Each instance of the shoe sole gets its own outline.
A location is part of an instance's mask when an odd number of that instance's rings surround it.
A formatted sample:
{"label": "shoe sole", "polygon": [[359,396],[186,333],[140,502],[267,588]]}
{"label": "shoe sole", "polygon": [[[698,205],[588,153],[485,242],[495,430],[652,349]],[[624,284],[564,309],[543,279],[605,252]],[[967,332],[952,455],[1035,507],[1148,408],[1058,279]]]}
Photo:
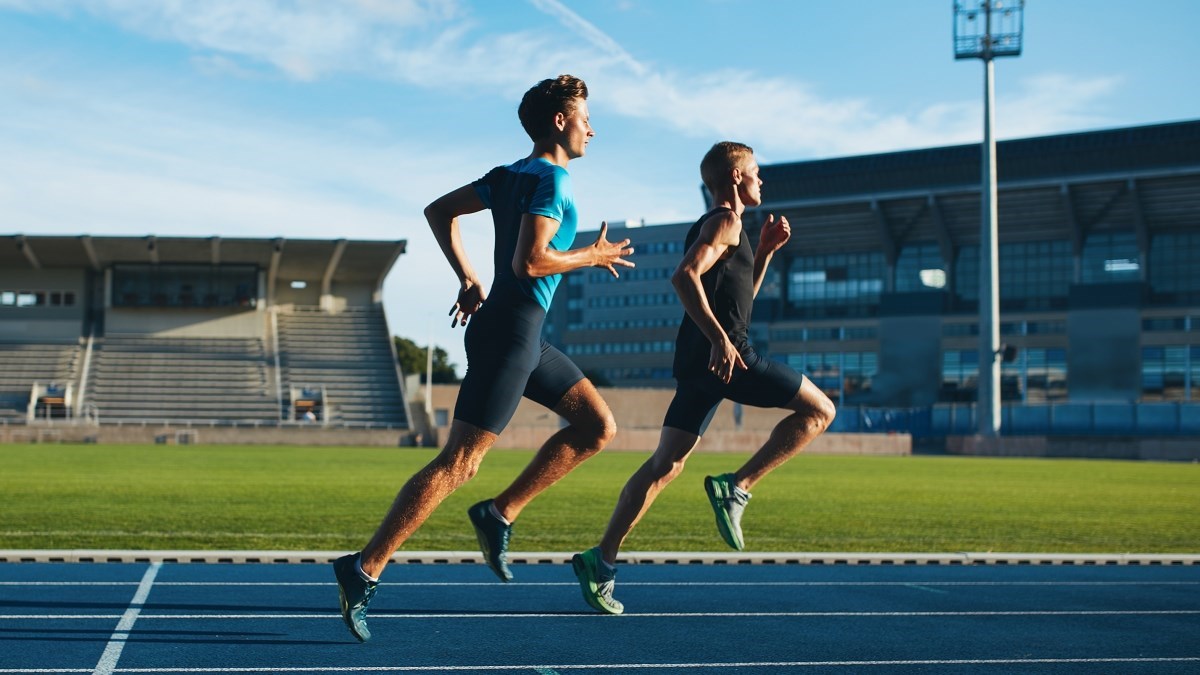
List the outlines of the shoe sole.
{"label": "shoe sole", "polygon": [[705,490],[716,517],[716,522],[720,535],[727,544],[735,550],[742,551],[745,543],[737,541],[734,535],[732,524],[721,501],[721,497],[716,494],[716,484],[713,477],[706,476],[704,480]]}
{"label": "shoe sole", "polygon": [[596,594],[597,586],[590,581],[590,575],[587,574],[587,563],[580,554],[575,554],[572,558],[572,566],[580,585],[583,596],[588,605],[599,611],[613,615],[619,615],[622,611],[617,611],[613,608],[606,606],[597,599]]}

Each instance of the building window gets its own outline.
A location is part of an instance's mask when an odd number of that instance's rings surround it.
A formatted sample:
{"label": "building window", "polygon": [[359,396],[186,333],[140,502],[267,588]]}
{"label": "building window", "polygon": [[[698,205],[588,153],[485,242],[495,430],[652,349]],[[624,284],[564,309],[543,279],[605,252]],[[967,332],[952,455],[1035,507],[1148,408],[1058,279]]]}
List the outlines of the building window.
{"label": "building window", "polygon": [[831,400],[840,405],[848,402],[853,403],[856,396],[871,392],[872,381],[878,371],[878,354],[874,352],[810,352],[788,354],[784,361],[791,367],[802,373],[823,391]]}
{"label": "building window", "polygon": [[[999,246],[999,298],[1001,310],[1032,310],[1061,309],[1066,307],[1074,266],[1069,241],[1041,241],[1005,243]],[[955,296],[962,310],[978,308],[979,286],[979,246],[968,245],[960,248],[955,269]]]}
{"label": "building window", "polygon": [[1200,352],[1200,348],[1185,346],[1148,346],[1142,348],[1142,401],[1172,401],[1191,400],[1188,388],[1188,370],[1195,370],[1195,364],[1189,363],[1192,352]]}
{"label": "building window", "polygon": [[896,262],[896,280],[895,287],[897,292],[911,292],[937,290],[946,287],[945,264],[941,257],[938,244],[916,244],[903,247]]}
{"label": "building window", "polygon": [[1156,302],[1167,304],[1192,304],[1200,302],[1200,268],[1195,262],[1200,259],[1200,233],[1196,232],[1161,234],[1154,236],[1151,244],[1149,260],[1149,282]]}
{"label": "building window", "polygon": [[1122,232],[1092,234],[1088,236],[1085,242],[1082,255],[1082,283],[1091,284],[1136,281],[1140,278],[1139,254],[1134,233]]}
{"label": "building window", "polygon": [[874,316],[877,312],[880,296],[883,290],[886,271],[882,253],[865,253],[799,257],[794,259],[788,272],[788,298],[798,316],[816,318],[847,316]]}
{"label": "building window", "polygon": [[1067,383],[1066,350],[1061,348],[1035,349],[1021,349],[1017,361],[1014,365],[1018,367],[1023,381],[1024,399],[1026,403],[1044,403],[1065,400],[1067,396]]}

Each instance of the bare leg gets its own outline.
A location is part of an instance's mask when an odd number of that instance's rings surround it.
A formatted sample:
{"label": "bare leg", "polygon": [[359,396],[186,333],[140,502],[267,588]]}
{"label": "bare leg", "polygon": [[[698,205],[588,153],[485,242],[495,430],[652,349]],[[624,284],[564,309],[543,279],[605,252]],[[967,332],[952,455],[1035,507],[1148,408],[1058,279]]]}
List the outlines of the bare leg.
{"label": "bare leg", "polygon": [[494,506],[510,523],[515,521],[523,509],[533,498],[565,476],[587,459],[605,447],[616,434],[616,425],[611,412],[595,387],[589,380],[583,379],[574,385],[554,408],[555,412],[567,420],[568,425],[551,436],[543,445],[532,460],[512,484],[495,498]]}
{"label": "bare leg", "polygon": [[661,432],[659,445],[653,454],[631,477],[624,486],[600,544],[603,559],[610,564],[615,564],[620,546],[664,488],[682,472],[685,461],[700,440],[699,436],[682,430],[664,426]]}
{"label": "bare leg", "polygon": [[459,420],[453,420],[445,448],[437,457],[410,478],[397,495],[389,511],[369,543],[361,553],[361,564],[365,573],[378,578],[393,554],[423,523],[444,499],[474,476],[486,452],[497,439],[497,435]]}
{"label": "bare leg", "polygon": [[794,399],[784,407],[794,412],[778,423],[767,441],[735,474],[738,487],[747,491],[769,473],[803,450],[806,445],[826,430],[833,420],[836,412],[833,404],[819,388],[806,378]]}

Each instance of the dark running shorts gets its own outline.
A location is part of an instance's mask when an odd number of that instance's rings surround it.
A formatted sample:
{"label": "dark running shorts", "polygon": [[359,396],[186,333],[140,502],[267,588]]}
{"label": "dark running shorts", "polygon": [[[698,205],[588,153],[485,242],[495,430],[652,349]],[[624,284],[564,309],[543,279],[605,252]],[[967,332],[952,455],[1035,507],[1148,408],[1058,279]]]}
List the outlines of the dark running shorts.
{"label": "dark running shorts", "polygon": [[454,418],[499,435],[513,417],[522,395],[552,410],[570,389],[585,376],[568,357],[540,338],[545,312],[538,302],[521,294],[518,290],[500,290],[489,297],[480,310],[470,319],[466,329],[465,342],[468,364],[456,403]]}
{"label": "dark running shorts", "polygon": [[804,381],[804,375],[784,364],[763,358],[748,346],[740,353],[747,366],[746,370],[736,369],[728,385],[707,370],[693,376],[677,378],[677,390],[665,416],[664,425],[702,436],[709,425],[721,401],[726,399],[747,405],[763,408],[783,408],[796,397]]}

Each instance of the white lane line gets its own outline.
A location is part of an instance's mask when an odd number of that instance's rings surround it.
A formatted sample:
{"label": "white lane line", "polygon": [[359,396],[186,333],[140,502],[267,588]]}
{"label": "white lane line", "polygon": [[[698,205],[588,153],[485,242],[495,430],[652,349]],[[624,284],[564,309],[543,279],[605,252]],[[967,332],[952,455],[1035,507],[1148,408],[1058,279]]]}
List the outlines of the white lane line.
{"label": "white lane line", "polygon": [[[870,666],[994,665],[1073,664],[1163,664],[1200,662],[1200,656],[1183,657],[1111,657],[1065,658],[987,659],[937,659],[798,661],[663,663],[543,664],[402,666],[260,667],[235,667],[121,668],[115,671],[121,673],[250,673],[269,672],[273,673],[344,672],[426,672],[532,670],[539,672],[551,672],[559,670],[598,670],[667,669],[671,670],[749,668],[813,667],[818,668],[840,667],[855,668]],[[83,669],[0,669],[1,673],[89,672]]]}
{"label": "white lane line", "polygon": [[145,573],[129,606],[119,621],[94,670],[92,675],[110,675],[114,672],[129,634],[138,618],[161,566],[161,563],[152,563]]}
{"label": "white lane line", "polygon": [[907,587],[931,593],[940,594],[948,594],[948,591],[932,587],[932,585],[909,583],[904,585]]}
{"label": "white lane line", "polygon": [[[894,617],[1004,617],[1065,616],[1175,616],[1200,615],[1199,610],[1013,610],[1009,611],[901,611],[879,612],[854,611],[802,612],[660,612],[626,613],[621,616],[631,619],[636,618],[756,618],[779,617],[810,618],[863,617],[885,618]],[[589,612],[531,613],[439,613],[371,613],[371,620],[398,619],[561,619],[575,618],[613,620],[604,614]],[[322,619],[341,619],[337,613],[284,613],[261,612],[238,614],[141,614],[136,617],[144,621],[157,620],[223,620]],[[112,619],[118,615],[19,615],[0,615],[0,620],[67,620]]]}
{"label": "white lane line", "polygon": [[[995,587],[1097,586],[1101,587],[1152,586],[1200,586],[1200,581],[988,581],[854,582],[784,581],[768,582],[744,581],[715,582],[622,582],[621,587],[866,587],[908,586],[913,587]],[[389,587],[493,587],[498,588],[537,587],[576,587],[578,582],[513,582],[506,584],[491,582],[384,582]],[[157,587],[334,587],[335,582],[183,582],[157,582]],[[140,582],[124,581],[1,581],[0,586],[135,586]]]}

